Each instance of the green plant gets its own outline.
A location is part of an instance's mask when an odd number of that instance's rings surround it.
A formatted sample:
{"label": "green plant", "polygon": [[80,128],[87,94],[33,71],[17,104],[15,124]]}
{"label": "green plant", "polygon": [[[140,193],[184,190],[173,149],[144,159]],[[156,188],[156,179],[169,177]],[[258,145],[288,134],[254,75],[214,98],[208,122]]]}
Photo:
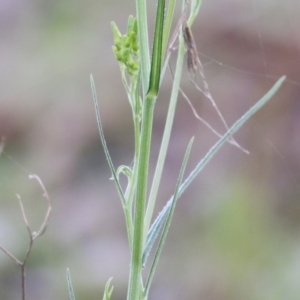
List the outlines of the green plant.
{"label": "green plant", "polygon": [[[113,50],[120,66],[122,80],[132,109],[135,135],[135,150],[133,167],[123,166],[115,169],[107,148],[101,123],[100,115],[94,81],[91,75],[91,84],[100,136],[108,163],[119,194],[124,211],[131,257],[130,272],[128,286],[127,300],[138,300],[147,299],[152,280],[163,245],[170,225],[177,200],[189,185],[225,142],[229,142],[240,147],[232,138],[233,134],[255,113],[268,102],[281,85],[285,78],[280,78],[271,89],[251,108],[229,128],[220,113],[209,91],[200,60],[199,60],[190,29],[201,6],[201,0],[182,1],[182,15],[171,38],[170,32],[176,1],[170,0],[165,17],[165,0],[158,0],[154,38],[151,59],[149,54],[147,20],[146,0],[136,0],[137,18],[129,16],[127,32],[122,36],[115,23],[112,23],[115,44]],[[180,82],[184,60],[185,49],[187,49],[188,57],[188,66],[191,72],[199,72],[203,81],[203,89],[195,85],[211,102],[217,111],[224,124],[227,131],[217,142],[200,161],[186,179],[182,182],[193,140],[192,138],[187,147],[173,195],[151,226],[158,188],[161,181],[162,172],[170,138],[178,94],[181,90]],[[154,109],[162,78],[167,68],[171,53],[170,49],[177,38],[179,42],[176,66],[168,113],[160,151],[152,184],[149,197],[147,197],[148,172],[153,116]],[[143,283],[142,272],[155,241],[159,237],[158,243],[147,279]],[[124,191],[120,185],[119,176],[122,172],[128,179],[128,185]],[[110,299],[113,290],[109,286],[110,280],[105,289],[104,299]],[[71,299],[75,299],[70,278],[68,272],[68,280]],[[191,11],[187,18],[188,7]]]}

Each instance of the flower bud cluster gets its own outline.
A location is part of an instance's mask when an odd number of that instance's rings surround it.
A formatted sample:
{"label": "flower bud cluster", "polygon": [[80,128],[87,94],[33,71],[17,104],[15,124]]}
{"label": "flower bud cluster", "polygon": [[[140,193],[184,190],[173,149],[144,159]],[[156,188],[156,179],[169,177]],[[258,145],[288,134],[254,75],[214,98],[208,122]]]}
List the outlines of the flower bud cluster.
{"label": "flower bud cluster", "polygon": [[112,48],[116,58],[119,62],[125,68],[128,73],[130,77],[137,77],[139,68],[139,52],[138,35],[137,37],[138,32],[137,21],[133,16],[129,16],[127,30],[126,34],[122,35],[114,22],[111,23],[113,33],[114,37],[114,41],[115,45]]}

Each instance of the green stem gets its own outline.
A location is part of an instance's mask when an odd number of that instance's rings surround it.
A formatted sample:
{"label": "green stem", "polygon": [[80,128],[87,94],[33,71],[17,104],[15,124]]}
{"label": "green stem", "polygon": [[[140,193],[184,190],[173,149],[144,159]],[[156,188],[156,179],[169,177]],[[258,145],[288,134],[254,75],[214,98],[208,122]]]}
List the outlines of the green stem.
{"label": "green stem", "polygon": [[[146,236],[148,232],[150,225],[158,191],[168,147],[172,128],[173,124],[174,118],[178,95],[180,87],[180,83],[182,72],[185,50],[181,32],[179,35],[179,46],[176,67],[170,102],[168,112],[167,118],[162,141],[158,159],[152,184],[150,193],[149,200],[145,217],[145,222],[144,235]],[[201,5],[202,0],[196,0],[196,3],[193,2],[193,10],[191,11],[191,15],[189,24],[192,25]],[[183,10],[185,9],[186,1],[183,1]],[[169,8],[172,9],[171,5],[171,1],[169,4]],[[168,18],[165,25],[168,26]],[[167,30],[165,28],[164,34]],[[164,42],[166,40],[164,36]],[[170,14],[173,12],[171,10]]]}
{"label": "green stem", "polygon": [[[158,0],[153,46],[150,76],[149,81],[149,88],[144,100],[143,103],[141,137],[140,147],[138,155],[137,165],[138,173],[136,195],[134,224],[133,245],[131,260],[131,264],[128,294],[128,300],[140,300],[141,295],[143,294],[142,285],[142,259],[144,244],[144,218],[147,193],[147,187],[151,139],[154,107],[156,98],[159,90],[161,67],[163,30],[164,24],[164,16],[165,0]],[[142,71],[142,80],[144,80],[143,73],[143,68]]]}
{"label": "green stem", "polygon": [[153,181],[151,188],[147,209],[145,217],[145,224],[144,233],[146,238],[149,229],[153,213],[154,208],[159,186],[161,179],[163,168],[166,156],[170,138],[176,107],[182,71],[184,58],[184,44],[182,38],[180,38],[178,54],[174,79],[170,102],[168,112],[167,118],[160,150]]}
{"label": "green stem", "polygon": [[143,230],[145,205],[146,201],[147,183],[150,149],[152,128],[155,99],[146,97],[143,108],[143,119],[141,133],[141,141],[138,164],[138,177],[136,199],[135,213],[134,228],[133,247],[131,263],[130,278],[128,294],[128,300],[139,300],[141,281],[142,262],[143,244]]}

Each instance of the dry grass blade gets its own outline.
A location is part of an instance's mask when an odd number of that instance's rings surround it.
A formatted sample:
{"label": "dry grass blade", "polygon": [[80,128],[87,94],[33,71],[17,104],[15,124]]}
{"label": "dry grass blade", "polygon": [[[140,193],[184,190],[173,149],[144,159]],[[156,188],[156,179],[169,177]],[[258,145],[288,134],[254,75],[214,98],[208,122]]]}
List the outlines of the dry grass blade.
{"label": "dry grass blade", "polygon": [[[189,5],[189,1],[187,1],[184,7],[180,18],[177,24],[174,32],[170,40],[168,49],[169,53],[176,47],[174,47],[179,35],[181,29],[182,31],[183,37],[187,55],[187,65],[190,75],[192,75],[189,79],[196,89],[200,91],[211,103],[218,115],[227,132],[229,127],[225,119],[219,109],[214,99],[211,94],[207,81],[205,77],[204,70],[200,59],[198,53],[194,37],[192,32],[187,22],[187,9]],[[202,122],[206,126],[215,134],[219,137],[223,134],[218,133],[209,123],[199,116],[199,115],[189,99],[182,89],[179,90],[188,103],[192,109],[193,113],[198,120]],[[244,152],[248,154],[249,152],[241,146],[231,137],[227,142],[239,148]],[[199,72],[202,80],[203,88],[198,85],[196,81],[196,73]],[[171,69],[169,64],[170,71]],[[174,78],[172,71],[171,72]]]}
{"label": "dry grass blade", "polygon": [[[194,86],[198,90],[209,100],[216,111],[226,130],[230,129],[225,119],[219,109],[217,105],[210,92],[208,84],[206,79],[201,61],[199,57],[195,41],[192,32],[187,23],[185,18],[183,19],[182,26],[183,36],[186,48],[187,54],[187,65],[189,73],[193,75],[193,79],[190,79]],[[203,90],[196,82],[196,72],[198,71],[202,79],[203,85]],[[242,147],[232,138],[229,141],[236,146],[246,153],[250,153]],[[195,109],[192,110],[195,111]]]}

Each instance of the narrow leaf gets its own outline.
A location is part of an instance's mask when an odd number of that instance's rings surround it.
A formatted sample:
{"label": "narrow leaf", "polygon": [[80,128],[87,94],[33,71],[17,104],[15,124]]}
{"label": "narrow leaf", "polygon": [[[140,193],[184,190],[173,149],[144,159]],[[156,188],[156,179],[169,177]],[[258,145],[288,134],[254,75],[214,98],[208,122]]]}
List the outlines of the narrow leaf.
{"label": "narrow leaf", "polygon": [[179,191],[180,186],[183,178],[184,173],[190,153],[194,138],[192,138],[188,145],[182,164],[178,178],[174,194],[174,201],[173,201],[168,214],[167,217],[165,225],[162,232],[156,252],[154,258],[150,271],[146,284],[145,289],[145,293],[143,293],[147,296],[150,287],[154,274],[163,246],[165,242],[166,238],[171,222],[175,208],[176,203],[178,199]]}
{"label": "narrow leaf", "polygon": [[179,192],[179,197],[195,178],[204,167],[213,157],[221,147],[236,131],[240,129],[243,124],[269,101],[278,90],[281,86],[286,77],[284,76],[279,79],[267,93],[255,104],[239,119],[235,122],[232,126],[224,135],[208,152],[204,157],[198,164],[181,186]]}
{"label": "narrow leaf", "polygon": [[112,173],[113,178],[115,183],[120,197],[124,208],[126,204],[126,200],[123,192],[119,182],[118,177],[115,170],[108,150],[105,139],[102,125],[100,115],[96,90],[94,82],[93,77],[94,76],[90,75],[91,86],[93,97],[95,108],[96,115],[98,127],[99,132],[101,141],[103,146],[106,158],[108,162],[108,164]]}
{"label": "narrow leaf", "polygon": [[164,224],[164,214],[165,213],[161,212],[153,223],[147,235],[147,238],[145,247],[142,259],[142,266],[145,267],[149,254],[158,236],[158,235],[162,228]]}
{"label": "narrow leaf", "polygon": [[[213,157],[221,147],[241,126],[254,114],[267,103],[278,90],[282,84],[285,79],[285,75],[279,79],[269,91],[255,104],[239,119],[235,122],[232,126],[224,135],[208,152],[203,158],[197,165],[187,178],[181,185],[178,192],[178,196],[179,198],[182,194],[200,172]],[[167,203],[157,217],[153,223],[148,233],[147,240],[154,237],[159,227],[160,229],[168,216],[172,206],[172,204],[175,200],[175,194]]]}
{"label": "narrow leaf", "polygon": [[110,283],[112,279],[111,277],[107,282],[105,286],[104,294],[103,299],[104,300],[110,300],[111,298],[111,297],[113,290],[113,286],[110,287]]}
{"label": "narrow leaf", "polygon": [[67,269],[67,280],[68,288],[70,299],[71,300],[75,300],[75,297],[73,288],[72,284],[71,277],[69,269]]}
{"label": "narrow leaf", "polygon": [[158,2],[156,18],[155,31],[153,45],[151,65],[149,85],[149,89],[147,93],[153,95],[155,98],[158,93],[160,81],[161,68],[163,39],[164,23],[164,18],[165,0],[159,0]]}

